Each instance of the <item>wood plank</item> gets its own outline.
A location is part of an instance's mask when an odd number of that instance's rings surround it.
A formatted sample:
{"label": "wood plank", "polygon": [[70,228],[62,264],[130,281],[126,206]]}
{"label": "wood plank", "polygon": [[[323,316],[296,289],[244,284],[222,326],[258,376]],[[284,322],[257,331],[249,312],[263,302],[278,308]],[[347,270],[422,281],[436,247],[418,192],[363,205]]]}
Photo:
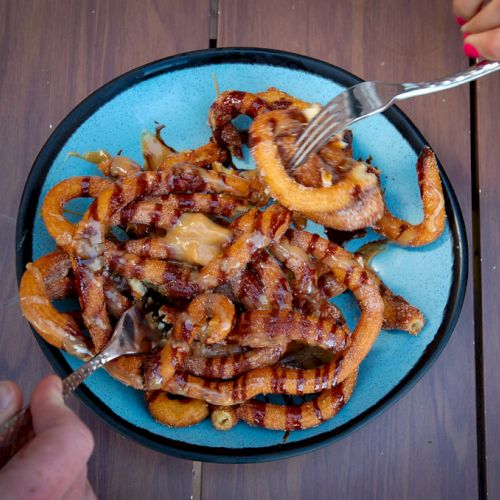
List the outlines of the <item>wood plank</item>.
{"label": "wood plank", "polygon": [[[21,1],[0,0],[0,148],[2,152],[0,191],[0,213],[15,217],[26,176],[37,153],[59,121],[79,102],[98,87],[124,72],[146,63],[175,53],[208,47],[209,0],[168,0],[111,0],[104,2],[85,0],[78,1],[54,0]],[[167,491],[170,498],[188,498],[191,494],[191,462],[163,456],[140,446],[118,435],[74,398],[70,404],[91,428],[96,438],[96,448],[89,464],[89,477],[99,498],[162,498]],[[0,308],[0,379],[15,379],[29,395],[37,380],[51,370],[21,314],[18,305]],[[0,262],[2,281],[14,278],[14,261]],[[13,241],[6,242],[2,232],[2,245],[14,245]]]}
{"label": "wood plank", "polygon": [[[228,466],[205,464],[203,478],[203,499],[216,499],[223,490],[226,497],[243,499],[300,498],[406,498],[477,498],[477,482],[473,312],[472,295],[469,287],[460,321],[452,338],[438,361],[410,393],[382,415],[344,440],[311,454],[272,464]],[[461,40],[448,3],[418,0],[403,2],[356,0],[349,2],[308,1],[220,0],[218,45],[268,47],[299,52],[328,61],[370,80],[405,81],[430,79],[463,69],[468,63],[461,53]],[[456,190],[470,235],[471,221],[469,107],[468,88],[459,88],[452,91],[407,102],[403,107],[434,148],[446,169]]]}
{"label": "wood plank", "polygon": [[498,376],[498,361],[500,357],[500,338],[497,333],[500,320],[500,312],[498,307],[500,262],[498,255],[500,244],[500,230],[498,226],[498,215],[500,211],[500,161],[500,145],[498,141],[499,128],[498,124],[500,75],[496,74],[477,82],[477,165],[479,177],[479,199],[481,243],[482,310],[484,377],[485,420],[487,480],[489,498],[500,498],[500,478],[498,474],[500,467],[500,384]]}

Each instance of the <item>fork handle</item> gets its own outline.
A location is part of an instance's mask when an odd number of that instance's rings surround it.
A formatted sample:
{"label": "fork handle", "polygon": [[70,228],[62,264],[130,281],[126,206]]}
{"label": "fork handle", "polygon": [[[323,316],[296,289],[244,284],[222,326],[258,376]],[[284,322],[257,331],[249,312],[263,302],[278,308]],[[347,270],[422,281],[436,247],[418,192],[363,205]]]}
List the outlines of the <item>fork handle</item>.
{"label": "fork handle", "polygon": [[31,412],[29,407],[26,407],[0,426],[0,469],[27,443],[34,438],[35,434],[33,428]]}
{"label": "fork handle", "polygon": [[63,379],[62,383],[63,387],[63,397],[66,398],[90,375],[95,371],[113,359],[117,357],[104,350],[99,354],[94,357],[87,362],[83,364],[77,369],[69,375]]}
{"label": "fork handle", "polygon": [[483,60],[461,72],[433,81],[413,83],[403,83],[402,85],[405,90],[397,96],[396,100],[401,100],[417,96],[445,90],[467,83],[494,72],[500,69],[500,62],[490,61]]}

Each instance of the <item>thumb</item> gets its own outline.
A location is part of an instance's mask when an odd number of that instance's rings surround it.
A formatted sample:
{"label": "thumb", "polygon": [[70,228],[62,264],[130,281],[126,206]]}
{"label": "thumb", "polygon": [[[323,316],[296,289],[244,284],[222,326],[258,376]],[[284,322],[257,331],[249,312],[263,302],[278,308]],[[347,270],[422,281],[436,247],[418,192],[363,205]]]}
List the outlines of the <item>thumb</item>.
{"label": "thumb", "polygon": [[60,498],[69,488],[85,465],[93,449],[93,438],[89,430],[71,410],[65,406],[62,395],[62,384],[58,377],[50,376],[43,379],[34,390],[30,405],[36,437],[11,459],[3,470],[4,476],[0,478],[0,485],[11,487],[6,491],[15,492],[13,498],[29,498],[34,491],[42,498]]}

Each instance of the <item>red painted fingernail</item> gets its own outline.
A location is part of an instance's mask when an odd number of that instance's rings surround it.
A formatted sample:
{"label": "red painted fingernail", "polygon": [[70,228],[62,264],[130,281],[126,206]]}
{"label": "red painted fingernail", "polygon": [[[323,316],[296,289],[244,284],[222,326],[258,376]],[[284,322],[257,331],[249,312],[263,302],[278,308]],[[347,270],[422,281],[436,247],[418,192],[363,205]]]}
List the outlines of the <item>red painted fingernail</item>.
{"label": "red painted fingernail", "polygon": [[464,24],[468,21],[462,18],[457,16],[455,19],[457,24],[460,26],[464,25]]}
{"label": "red painted fingernail", "polygon": [[476,48],[471,44],[469,43],[465,43],[463,47],[464,52],[468,57],[473,58],[478,58],[480,55]]}
{"label": "red painted fingernail", "polygon": [[469,32],[466,32],[462,33],[462,38],[464,39],[472,33]]}

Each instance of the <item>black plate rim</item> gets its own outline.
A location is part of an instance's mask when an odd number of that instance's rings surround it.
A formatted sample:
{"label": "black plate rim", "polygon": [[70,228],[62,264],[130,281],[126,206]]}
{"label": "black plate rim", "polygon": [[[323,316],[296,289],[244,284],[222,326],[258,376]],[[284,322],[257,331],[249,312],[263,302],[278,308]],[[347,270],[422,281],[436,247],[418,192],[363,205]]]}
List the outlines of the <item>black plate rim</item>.
{"label": "black plate rim", "polygon": [[[185,459],[221,463],[247,463],[279,460],[310,452],[333,443],[366,424],[397,401],[410,390],[435,362],[449,340],[459,317],[467,286],[468,247],[465,226],[459,204],[450,182],[438,159],[439,168],[442,178],[454,255],[453,282],[442,322],[434,338],[417,362],[402,380],[383,398],[348,423],[338,428],[300,441],[266,447],[233,449],[194,445],[157,435],[130,423],[115,413],[84,385],[77,390],[78,397],[96,414],[120,433],[145,446],[160,452]],[[17,278],[19,283],[26,264],[32,260],[32,232],[38,198],[47,172],[60,149],[83,121],[106,102],[135,84],[163,73],[191,67],[221,63],[253,63],[287,67],[312,73],[346,86],[350,86],[363,80],[343,69],[323,61],[299,54],[271,49],[246,47],[235,47],[200,50],[171,56],[134,69],[116,78],[95,91],[72,110],[52,133],[36,158],[28,176],[19,206],[16,230],[16,262]],[[395,106],[384,113],[417,154],[427,142],[409,118]],[[48,344],[32,329],[34,335],[47,358],[58,375],[64,377],[72,371],[61,351]]]}

